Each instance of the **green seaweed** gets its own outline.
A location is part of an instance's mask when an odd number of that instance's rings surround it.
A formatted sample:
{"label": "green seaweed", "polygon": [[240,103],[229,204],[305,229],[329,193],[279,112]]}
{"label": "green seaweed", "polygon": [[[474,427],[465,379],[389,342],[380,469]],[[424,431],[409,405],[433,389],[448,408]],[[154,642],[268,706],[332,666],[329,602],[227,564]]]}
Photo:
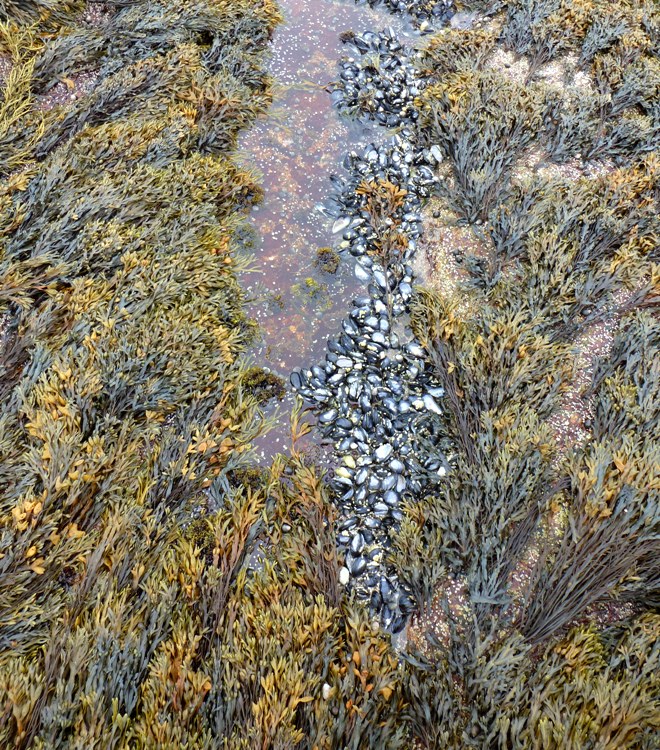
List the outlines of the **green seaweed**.
{"label": "green seaweed", "polygon": [[328,310],[332,304],[329,296],[327,284],[319,281],[313,277],[306,277],[301,281],[296,283],[291,286],[291,293],[296,298],[307,308],[318,310]]}

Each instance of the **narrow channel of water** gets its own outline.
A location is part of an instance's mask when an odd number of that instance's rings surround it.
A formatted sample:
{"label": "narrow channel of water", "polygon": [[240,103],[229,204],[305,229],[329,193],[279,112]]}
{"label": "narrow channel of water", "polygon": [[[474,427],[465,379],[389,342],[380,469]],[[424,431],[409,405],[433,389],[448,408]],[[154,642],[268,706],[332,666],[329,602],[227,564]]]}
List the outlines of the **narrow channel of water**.
{"label": "narrow channel of water", "polygon": [[[286,19],[273,39],[270,72],[276,81],[274,102],[267,115],[244,136],[241,144],[246,163],[255,166],[263,175],[264,201],[251,215],[260,240],[254,251],[256,271],[244,274],[240,280],[251,299],[247,313],[259,322],[264,338],[250,353],[254,363],[268,368],[287,380],[292,369],[324,358],[327,336],[337,332],[354,296],[363,288],[353,275],[353,263],[342,260],[334,275],[315,265],[319,248],[335,246],[339,239],[331,234],[331,222],[315,209],[333,190],[330,174],[342,174],[341,160],[348,151],[372,140],[383,141],[386,131],[340,120],[326,87],[337,76],[337,60],[347,53],[339,38],[342,32],[393,27],[399,36],[407,37],[411,31],[386,11],[354,4],[352,0],[279,0]],[[266,462],[290,446],[289,416],[294,397],[290,394],[278,408],[279,414],[275,428],[256,442],[256,459]]]}

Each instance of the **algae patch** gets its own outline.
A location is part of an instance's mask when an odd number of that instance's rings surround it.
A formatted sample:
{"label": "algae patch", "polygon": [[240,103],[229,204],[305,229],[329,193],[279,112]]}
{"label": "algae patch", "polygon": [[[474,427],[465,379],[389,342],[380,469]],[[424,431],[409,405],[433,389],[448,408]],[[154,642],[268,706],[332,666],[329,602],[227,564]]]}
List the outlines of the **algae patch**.
{"label": "algae patch", "polygon": [[315,264],[317,267],[326,272],[332,274],[336,273],[340,263],[340,258],[337,252],[333,248],[327,247],[322,247],[317,250]]}

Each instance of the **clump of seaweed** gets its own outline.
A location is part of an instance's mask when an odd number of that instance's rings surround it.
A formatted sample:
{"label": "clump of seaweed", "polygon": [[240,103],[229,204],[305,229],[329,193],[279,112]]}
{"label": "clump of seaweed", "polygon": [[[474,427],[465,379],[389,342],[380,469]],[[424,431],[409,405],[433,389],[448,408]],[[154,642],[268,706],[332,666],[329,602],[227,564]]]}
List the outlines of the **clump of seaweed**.
{"label": "clump of seaweed", "polygon": [[[659,84],[656,34],[654,27],[657,10],[649,3],[642,3],[636,8],[624,2],[613,7],[611,3],[568,3],[560,2],[553,13],[533,22],[544,39],[552,39],[551,44],[537,45],[529,75],[533,76],[541,64],[570,50],[579,55],[578,65],[595,79],[593,90],[572,94],[558,102],[555,115],[550,119],[549,150],[554,159],[563,161],[578,153],[587,158],[614,158],[620,161],[633,155],[656,150],[658,131],[657,107]],[[516,40],[516,34],[521,33],[526,45],[535,45],[523,27],[529,20],[519,6],[509,13],[519,20],[520,28],[506,24],[504,37],[518,53],[524,51]]]}
{"label": "clump of seaweed", "polygon": [[305,279],[292,285],[291,292],[303,305],[310,308],[327,309],[331,306],[331,302],[328,290],[328,285],[311,276],[303,278]]}
{"label": "clump of seaweed", "polygon": [[447,74],[480,69],[487,58],[494,48],[497,38],[495,31],[481,28],[467,30],[449,29],[438,35],[432,37],[422,51],[421,72],[425,77],[439,79]]}
{"label": "clump of seaweed", "polygon": [[525,55],[529,61],[530,66],[529,79],[543,65],[574,48],[585,34],[590,22],[594,6],[591,0],[572,2],[565,0],[514,0],[507,3],[506,18],[502,33],[503,42],[520,55]]}
{"label": "clump of seaweed", "polygon": [[452,183],[449,189],[449,196],[453,207],[469,221],[484,220],[499,198],[507,193],[514,164],[524,151],[539,138],[551,101],[547,92],[541,87],[524,86],[487,70],[466,70],[444,76],[440,82],[426,88],[419,100],[423,127],[430,131],[432,139],[442,145],[452,167]]}
{"label": "clump of seaweed", "polygon": [[257,366],[253,366],[242,376],[241,385],[245,391],[256,399],[258,403],[262,404],[274,399],[281,401],[287,392],[282,378]]}
{"label": "clump of seaweed", "polygon": [[4,0],[0,9],[0,20],[5,21],[9,20],[23,24],[39,21],[44,28],[56,26],[72,20],[75,15],[79,14],[85,4],[83,0],[77,0],[61,2],[55,2],[51,0]]}
{"label": "clump of seaweed", "polygon": [[575,619],[588,603],[596,602],[607,593],[616,591],[617,596],[646,606],[657,598],[660,576],[657,557],[660,517],[657,428],[660,417],[658,394],[660,379],[658,364],[659,327],[657,319],[646,311],[627,317],[614,343],[612,359],[601,363],[592,388],[595,403],[591,441],[567,466],[567,493],[571,498],[571,522],[557,548],[552,550],[552,565],[547,569],[541,561],[530,583],[530,596],[522,624],[523,630],[531,641],[541,640]]}
{"label": "clump of seaweed", "polygon": [[430,661],[421,656],[410,658],[403,681],[407,718],[413,723],[415,735],[428,747],[483,748],[485,743],[498,748],[522,747],[567,748],[604,747],[651,748],[658,730],[657,701],[658,690],[657,663],[660,640],[659,616],[648,614],[629,624],[609,627],[581,626],[534,656],[520,636],[501,637],[472,629],[467,633],[452,632],[452,649]]}
{"label": "clump of seaweed", "polygon": [[315,265],[327,273],[334,274],[338,269],[340,262],[340,258],[338,253],[330,247],[322,247],[317,250],[316,256]]}

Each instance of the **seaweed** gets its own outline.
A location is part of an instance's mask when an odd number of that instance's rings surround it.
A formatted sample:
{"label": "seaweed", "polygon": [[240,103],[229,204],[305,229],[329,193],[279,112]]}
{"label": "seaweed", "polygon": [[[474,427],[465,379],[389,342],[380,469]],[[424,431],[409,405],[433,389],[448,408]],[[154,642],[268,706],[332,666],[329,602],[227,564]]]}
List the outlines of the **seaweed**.
{"label": "seaweed", "polygon": [[609,157],[621,161],[633,155],[656,150],[659,125],[657,107],[659,84],[657,50],[654,54],[654,40],[653,23],[657,24],[658,11],[651,4],[644,3],[637,9],[624,4],[613,9],[596,4],[589,12],[588,21],[582,31],[566,24],[565,31],[571,33],[580,52],[579,64],[593,75],[595,89],[580,96],[570,96],[557,110],[549,129],[549,151],[559,162],[579,153],[589,159]]}
{"label": "seaweed", "polygon": [[524,151],[539,138],[550,102],[547,92],[537,87],[525,87],[502,77],[490,70],[454,73],[447,76],[439,83],[428,87],[420,98],[423,126],[431,131],[434,139],[442,146],[452,165],[453,181],[450,192],[452,204],[468,221],[485,220],[489,211],[501,196],[507,194],[514,164]]}
{"label": "seaweed", "polygon": [[505,269],[522,260],[529,265],[532,272],[525,287],[526,304],[539,317],[539,326],[545,321],[557,326],[555,336],[574,335],[594,321],[593,309],[596,304],[623,288],[641,284],[639,259],[649,257],[658,231],[657,210],[657,165],[655,155],[638,162],[636,166],[615,171],[601,178],[572,181],[539,179],[513,189],[511,200],[500,204],[489,216],[489,233],[497,253],[491,272],[494,280]]}
{"label": "seaweed", "polygon": [[[71,23],[52,36],[49,24],[4,30],[18,65],[11,102],[4,111],[1,270],[3,411],[0,421],[0,745],[19,747],[107,746],[292,747],[308,736],[325,749],[352,741],[380,747],[400,747],[407,729],[397,721],[396,661],[362,609],[348,602],[338,584],[336,549],[323,481],[296,455],[263,473],[252,470],[248,449],[267,424],[258,404],[283,391],[280,379],[247,365],[241,356],[254,335],[242,308],[244,297],[236,279],[247,229],[246,211],[261,195],[253,176],[232,162],[237,134],[268,104],[270,95],[262,67],[265,45],[279,16],[270,2],[134,4],[118,8],[101,30]],[[62,78],[92,68],[97,76],[93,89],[41,112],[34,103]]]}
{"label": "seaweed", "polygon": [[570,493],[574,498],[575,518],[553,554],[551,570],[539,570],[525,617],[524,628],[530,639],[539,639],[569,622],[589,604],[598,601],[606,591],[617,589],[619,596],[644,601],[657,595],[660,571],[652,554],[660,544],[657,429],[660,422],[657,394],[660,383],[658,364],[658,322],[650,313],[634,313],[622,326],[613,345],[612,358],[600,363],[590,393],[595,402],[591,443],[569,467]]}
{"label": "seaweed", "polygon": [[0,9],[0,20],[4,21],[11,20],[23,24],[40,21],[44,27],[62,24],[72,20],[75,14],[80,12],[84,5],[82,0],[60,2],[56,0],[4,0]]}
{"label": "seaweed", "polygon": [[[435,497],[427,516],[442,543],[437,549],[438,561],[449,574],[466,576],[480,627],[496,607],[508,618],[510,576],[523,550],[534,543],[534,529],[551,504],[567,503],[571,516],[561,543],[547,546],[536,571],[540,579],[530,584],[529,605],[523,617],[523,631],[530,642],[550,637],[614,588],[657,548],[657,502],[654,498],[656,450],[626,431],[619,417],[616,428],[601,441],[594,440],[556,477],[554,442],[546,424],[571,380],[572,341],[599,317],[595,306],[614,291],[643,281],[640,272],[657,235],[657,169],[653,158],[600,179],[561,185],[540,182],[523,187],[490,218],[495,252],[518,264],[518,272],[497,277],[477,319],[463,321],[439,297],[426,293],[418,299],[414,319],[417,336],[428,345],[437,376],[445,387],[451,412],[450,431],[459,451],[446,492]],[[643,483],[637,488],[628,480],[622,484],[616,474],[626,461],[634,461]],[[648,436],[657,431],[658,420],[651,408]],[[597,512],[599,492],[612,502]],[[586,483],[591,476],[599,478],[591,490]],[[647,327],[646,348],[654,340]],[[626,264],[622,254],[634,248]],[[658,575],[650,567],[649,583]],[[594,421],[600,420],[597,400]]]}
{"label": "seaweed", "polygon": [[242,386],[246,393],[254,397],[258,403],[262,404],[274,399],[281,401],[284,397],[286,393],[286,389],[283,379],[273,373],[265,371],[263,368],[255,366],[246,371],[241,382]]}
{"label": "seaweed", "polygon": [[[327,284],[319,281],[313,277],[310,276],[292,285],[291,290],[292,294],[299,299],[301,303],[307,307],[317,307],[320,309],[329,309],[331,302]],[[279,303],[279,299],[274,301]]]}
{"label": "seaweed", "polygon": [[431,37],[422,50],[422,55],[420,71],[424,77],[436,80],[447,74],[480,69],[494,48],[497,38],[495,32],[483,29],[475,29],[464,31],[450,29]]}
{"label": "seaweed", "polygon": [[[478,51],[457,76],[428,56],[430,76],[437,65],[441,80],[424,92],[422,127],[443,143],[455,175],[444,200],[491,243],[486,257],[467,258],[459,291],[470,303],[461,306],[438,291],[418,291],[411,323],[445,389],[446,433],[453,447],[448,481],[407,512],[393,539],[392,561],[421,608],[409,629],[402,688],[413,733],[428,747],[652,747],[657,740],[658,661],[659,507],[657,301],[658,175],[657,138],[653,141],[656,58],[650,32],[655,9],[615,3],[612,34],[602,34],[611,3],[508,2],[500,39],[527,59],[531,72],[523,91],[546,109],[528,146],[548,143],[551,156],[615,157],[619,167],[599,177],[508,176],[521,154],[505,137],[502,147],[482,148],[495,95],[474,84],[487,76],[493,90],[512,92],[513,83],[496,70],[486,72]],[[569,51],[577,54],[585,43],[581,61],[596,81],[594,93],[572,101],[535,81],[541,65]],[[480,192],[471,186],[473,162],[456,158],[448,124],[460,117],[483,172],[498,187]],[[584,405],[584,441],[564,444],[556,434],[553,419],[566,409],[566,396]],[[593,355],[582,350],[594,326],[613,328],[613,345]],[[520,106],[513,92],[498,104],[504,115]],[[433,41],[430,49],[453,43],[450,34]],[[578,370],[593,366],[593,375]]]}
{"label": "seaweed", "polygon": [[322,247],[317,250],[316,256],[315,265],[327,273],[334,274],[338,269],[340,262],[340,257],[336,251],[329,247]]}
{"label": "seaweed", "polygon": [[576,48],[580,40],[583,39],[590,24],[595,3],[590,0],[579,0],[573,3],[566,0],[516,0],[507,3],[506,18],[502,34],[502,41],[520,55],[525,55],[529,62],[528,81],[540,67],[572,49]]}
{"label": "seaweed", "polygon": [[[411,323],[445,392],[443,417],[426,426],[437,439],[418,442],[419,462],[446,453],[448,476],[406,511],[389,559],[419,605],[399,654],[357,598],[340,585],[334,511],[324,478],[298,451],[299,440],[309,428],[294,410],[291,455],[255,469],[249,448],[268,424],[259,405],[283,392],[280,379],[244,361],[254,330],[245,316],[237,274],[249,229],[246,213],[261,195],[254,175],[233,161],[238,135],[271,101],[263,55],[279,14],[270,0],[117,4],[101,26],[81,22],[82,4],[4,3],[0,52],[12,60],[0,110],[0,741],[1,747],[380,748],[626,748],[648,750],[657,744],[660,652],[659,363],[657,9],[648,3],[546,0],[503,3],[501,39],[531,62],[528,84],[515,83],[485,64],[497,43],[493,32],[452,30],[431,39],[422,57],[432,83],[421,95],[420,142],[440,142],[454,172],[445,197],[491,246],[487,257],[466,259],[466,312],[436,292],[417,290]],[[406,193],[384,180],[359,185],[360,204],[377,238],[380,261],[399,260],[407,245],[397,226]],[[595,179],[517,178],[513,170],[531,146],[546,146],[551,158],[612,156],[617,168]],[[593,95],[570,101],[535,80],[539,65],[571,50],[596,84]],[[567,446],[558,441],[551,425],[581,373],[586,441]],[[614,332],[612,344],[586,373],[580,338],[606,322]],[[77,74],[93,75],[90,89],[76,88]],[[301,284],[313,295],[323,290],[311,277]]]}
{"label": "seaweed", "polygon": [[[477,324],[463,323],[439,300],[424,294],[416,308],[415,327],[430,348],[431,357],[446,392],[451,415],[450,433],[459,449],[446,489],[433,498],[432,520],[443,543],[438,547],[439,559],[446,571],[468,575],[473,601],[503,602],[513,551],[528,541],[536,521],[557,490],[551,469],[555,451],[549,430],[543,421],[551,415],[572,374],[568,346],[554,343],[548,334],[541,333],[521,300],[488,312]],[[528,538],[517,538],[524,528]]]}
{"label": "seaweed", "polygon": [[659,622],[657,615],[648,615],[627,626],[600,628],[581,625],[533,658],[520,636],[499,639],[490,632],[481,634],[477,631],[452,632],[452,651],[432,660],[420,654],[411,657],[405,666],[404,693],[407,701],[406,714],[415,727],[415,734],[429,747],[482,748],[486,742],[493,747],[594,748],[600,746],[638,748],[652,748],[658,727],[656,706]]}

